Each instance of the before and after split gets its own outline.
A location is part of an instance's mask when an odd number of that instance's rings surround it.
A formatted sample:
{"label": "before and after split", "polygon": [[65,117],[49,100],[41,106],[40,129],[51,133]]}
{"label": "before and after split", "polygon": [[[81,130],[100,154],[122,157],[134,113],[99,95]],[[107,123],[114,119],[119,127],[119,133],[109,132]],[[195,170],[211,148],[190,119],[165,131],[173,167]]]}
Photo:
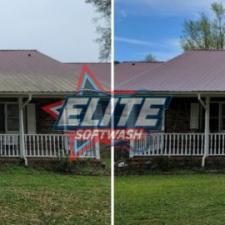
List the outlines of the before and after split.
{"label": "before and after split", "polygon": [[63,0],[0,0],[0,24],[1,28],[0,43],[0,225],[175,225],[223,225],[225,220],[225,0]]}

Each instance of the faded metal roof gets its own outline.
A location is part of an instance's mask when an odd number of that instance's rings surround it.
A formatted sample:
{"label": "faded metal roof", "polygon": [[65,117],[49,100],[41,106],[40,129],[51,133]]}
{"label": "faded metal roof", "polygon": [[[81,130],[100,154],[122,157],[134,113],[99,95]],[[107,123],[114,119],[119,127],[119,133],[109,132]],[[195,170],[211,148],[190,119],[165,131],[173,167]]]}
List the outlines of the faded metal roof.
{"label": "faded metal roof", "polygon": [[79,76],[79,73],[73,72],[68,68],[61,63],[35,50],[0,50],[0,93],[62,93],[66,93],[74,91],[77,80]]}
{"label": "faded metal roof", "polygon": [[124,84],[116,86],[119,89],[123,89],[132,88],[138,90],[143,90],[165,92],[218,92],[225,91],[225,51],[221,50],[195,50],[186,52],[179,56],[161,65],[157,68],[142,73],[139,77],[135,78],[128,82]]}
{"label": "faded metal roof", "polygon": [[67,66],[68,70],[69,69],[73,72],[77,71],[76,72],[77,75],[78,73],[78,78],[81,70],[81,68],[84,64],[88,66],[93,73],[101,84],[103,84],[106,88],[110,89],[111,81],[111,67],[110,63],[65,63],[63,64]]}

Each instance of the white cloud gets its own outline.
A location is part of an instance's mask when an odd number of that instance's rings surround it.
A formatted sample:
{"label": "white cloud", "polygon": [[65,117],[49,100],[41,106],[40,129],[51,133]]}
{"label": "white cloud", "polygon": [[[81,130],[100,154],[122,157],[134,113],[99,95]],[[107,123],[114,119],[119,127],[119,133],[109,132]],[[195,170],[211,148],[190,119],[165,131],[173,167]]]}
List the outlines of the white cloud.
{"label": "white cloud", "polygon": [[17,0],[13,1],[5,0],[0,0],[0,24],[1,28],[0,49],[26,49],[28,48],[37,49],[44,52],[57,59],[64,61],[98,61],[99,45],[94,41],[97,37],[96,30],[96,25],[93,20],[94,18],[99,17],[92,5],[88,4],[83,0],[61,0],[57,1],[53,0],[46,0],[42,1],[36,0]]}
{"label": "white cloud", "polygon": [[170,49],[176,48],[174,49],[180,48],[180,39],[178,38],[172,38],[160,40],[157,41],[159,42],[152,42],[140,39],[131,38],[125,37],[117,37],[119,36],[115,37],[115,41],[131,45],[136,45],[152,47],[163,48],[172,48]]}
{"label": "white cloud", "polygon": [[144,51],[137,52],[133,54],[133,58],[143,59],[150,53],[154,56],[155,56],[157,60],[162,61],[166,61],[173,58],[174,57],[182,52],[182,49],[180,43],[180,39],[178,38],[171,38],[158,40],[157,42],[149,42],[144,40],[138,39],[129,38],[121,37],[115,37],[115,41],[123,43],[131,46],[132,49],[132,45],[136,45],[145,48],[141,48],[139,49],[144,49]]}
{"label": "white cloud", "polygon": [[139,39],[130,38],[122,37],[115,37],[115,41],[124,43],[129,44],[135,45],[150,46],[150,47],[155,45],[153,44],[155,43],[153,43]]}

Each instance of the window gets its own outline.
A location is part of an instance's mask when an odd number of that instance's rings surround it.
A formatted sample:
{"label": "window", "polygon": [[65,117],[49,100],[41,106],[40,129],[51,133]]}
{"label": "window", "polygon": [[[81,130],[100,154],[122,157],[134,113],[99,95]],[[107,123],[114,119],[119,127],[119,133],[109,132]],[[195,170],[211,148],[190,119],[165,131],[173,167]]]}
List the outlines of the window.
{"label": "window", "polygon": [[210,130],[213,132],[217,132],[219,129],[219,105],[220,107],[219,103],[213,103],[211,104],[210,105]]}
{"label": "window", "polygon": [[5,131],[5,117],[4,114],[5,116],[4,109],[4,104],[0,104],[0,133],[4,133]]}
{"label": "window", "polygon": [[18,132],[19,130],[19,109],[18,104],[6,104],[5,107],[5,111],[6,121],[5,119],[6,127],[6,132]]}
{"label": "window", "polygon": [[225,130],[225,103],[221,104],[220,121],[220,130]]}
{"label": "window", "polygon": [[210,106],[210,129],[212,132],[225,131],[225,103],[223,102],[219,102],[221,103],[211,103]]}

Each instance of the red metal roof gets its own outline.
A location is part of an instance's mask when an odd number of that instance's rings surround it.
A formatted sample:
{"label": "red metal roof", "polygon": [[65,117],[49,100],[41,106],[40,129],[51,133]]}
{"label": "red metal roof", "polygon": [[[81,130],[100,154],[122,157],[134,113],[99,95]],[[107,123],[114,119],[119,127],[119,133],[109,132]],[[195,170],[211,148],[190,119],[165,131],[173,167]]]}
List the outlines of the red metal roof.
{"label": "red metal roof", "polygon": [[[120,90],[144,90],[160,92],[225,92],[225,51],[221,50],[199,50],[197,51],[189,51],[165,63],[121,63],[115,65],[115,89]],[[66,93],[74,91],[80,74],[80,70],[83,63],[62,63],[43,54],[35,50],[0,50],[0,93],[47,93]],[[99,81],[109,88],[110,86],[110,63],[86,63],[96,76]]]}
{"label": "red metal roof", "polygon": [[179,56],[161,65],[157,68],[145,72],[140,76],[131,80],[125,84],[117,87],[123,89],[132,88],[138,90],[143,90],[165,92],[216,92],[225,91],[225,51],[221,50],[195,50],[186,52]]}
{"label": "red metal roof", "polygon": [[141,77],[144,75],[149,76],[147,75],[151,76],[151,71],[157,68],[161,65],[162,65],[162,62],[128,62],[124,63],[120,63],[115,65],[115,77],[114,75],[115,83],[115,89],[119,90],[120,89],[124,89],[128,90],[133,89],[132,85],[129,84],[133,83],[133,80],[135,80],[135,84],[139,79],[139,77]]}

